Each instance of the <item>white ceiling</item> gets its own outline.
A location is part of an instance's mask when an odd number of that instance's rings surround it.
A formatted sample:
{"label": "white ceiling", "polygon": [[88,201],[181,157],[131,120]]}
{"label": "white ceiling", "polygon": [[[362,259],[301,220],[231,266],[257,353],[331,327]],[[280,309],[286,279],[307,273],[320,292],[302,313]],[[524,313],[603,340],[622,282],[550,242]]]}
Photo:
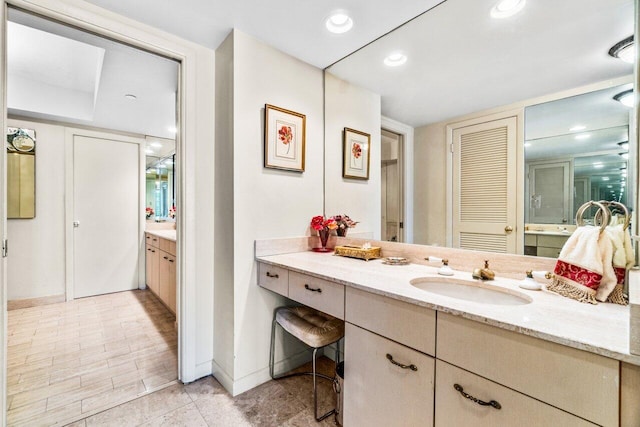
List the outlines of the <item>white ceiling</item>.
{"label": "white ceiling", "polygon": [[[404,0],[400,1],[370,0],[325,0],[321,1],[299,0],[277,0],[273,1],[255,0],[232,1],[226,0],[184,0],[177,2],[166,0],[137,0],[133,1],[111,0],[88,0],[88,2],[211,48],[215,50],[234,27],[264,42],[317,67],[324,68],[437,4],[443,0]],[[325,19],[335,10],[346,10],[354,21],[354,28],[346,34],[336,35],[329,33],[324,26]]]}
{"label": "white ceiling", "polygon": [[[633,66],[608,56],[608,50],[616,43],[634,33],[634,0],[543,0],[529,1],[520,13],[507,19],[498,20],[490,17],[489,12],[497,0],[448,0],[425,14],[331,67],[329,71],[339,77],[370,89],[382,95],[383,115],[414,126],[419,126],[592,83],[633,74]],[[383,66],[383,59],[390,53],[401,49],[409,58],[404,66],[393,68]]]}
{"label": "white ceiling", "polygon": [[[15,41],[14,49],[8,49],[8,91],[9,115],[30,117],[173,139],[175,134],[169,129],[176,124],[175,109],[178,72],[177,62],[10,8],[9,19],[14,25],[9,25],[9,48]],[[132,100],[125,98],[125,94],[134,94],[138,99]]]}

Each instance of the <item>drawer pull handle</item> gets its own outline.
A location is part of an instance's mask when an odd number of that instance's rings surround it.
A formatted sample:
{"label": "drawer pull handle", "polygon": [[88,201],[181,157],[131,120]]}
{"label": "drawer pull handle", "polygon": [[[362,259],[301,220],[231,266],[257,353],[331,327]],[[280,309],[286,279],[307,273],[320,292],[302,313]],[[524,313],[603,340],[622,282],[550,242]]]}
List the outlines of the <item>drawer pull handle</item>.
{"label": "drawer pull handle", "polygon": [[168,259],[170,260],[168,261],[173,263],[175,261],[172,259]]}
{"label": "drawer pull handle", "polygon": [[322,289],[320,288],[312,288],[307,284],[305,284],[305,289],[310,291],[315,292],[322,293]]}
{"label": "drawer pull handle", "polygon": [[485,406],[490,406],[498,410],[501,409],[501,405],[497,401],[493,400],[486,402],[476,398],[468,393],[464,392],[463,387],[458,384],[454,384],[454,389],[459,392],[462,396],[480,405]]}
{"label": "drawer pull handle", "polygon": [[413,371],[417,371],[419,369],[413,364],[407,365],[396,362],[391,354],[386,354],[386,358],[393,364],[403,369],[409,369]]}
{"label": "drawer pull handle", "polygon": [[167,260],[168,260],[168,257],[167,256],[163,256],[164,259]]}
{"label": "drawer pull handle", "polygon": [[274,278],[279,278],[279,275],[277,274],[273,274],[267,271],[266,274],[267,277]]}

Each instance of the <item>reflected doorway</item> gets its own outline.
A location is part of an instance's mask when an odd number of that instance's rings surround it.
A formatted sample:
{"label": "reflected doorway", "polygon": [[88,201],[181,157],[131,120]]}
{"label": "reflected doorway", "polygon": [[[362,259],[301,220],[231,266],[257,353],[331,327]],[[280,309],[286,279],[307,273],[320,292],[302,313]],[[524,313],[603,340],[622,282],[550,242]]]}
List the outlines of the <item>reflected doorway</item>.
{"label": "reflected doorway", "polygon": [[404,242],[404,215],[403,208],[404,204],[403,195],[403,173],[402,169],[403,147],[403,136],[399,134],[383,129],[382,128],[381,133],[381,230],[382,240],[394,242]]}

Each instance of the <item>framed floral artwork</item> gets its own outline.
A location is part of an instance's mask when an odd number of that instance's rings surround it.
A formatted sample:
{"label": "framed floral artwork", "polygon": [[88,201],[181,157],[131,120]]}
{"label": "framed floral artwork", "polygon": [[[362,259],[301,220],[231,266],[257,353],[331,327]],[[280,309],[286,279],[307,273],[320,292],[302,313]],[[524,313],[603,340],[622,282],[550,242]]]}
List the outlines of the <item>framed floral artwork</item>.
{"label": "framed floral artwork", "polygon": [[302,114],[271,105],[265,104],[265,111],[264,157],[264,167],[292,171],[303,172],[305,167],[305,140],[306,116]]}
{"label": "framed floral artwork", "polygon": [[343,135],[343,177],[346,178],[369,180],[370,150],[370,134],[348,128],[344,128]]}

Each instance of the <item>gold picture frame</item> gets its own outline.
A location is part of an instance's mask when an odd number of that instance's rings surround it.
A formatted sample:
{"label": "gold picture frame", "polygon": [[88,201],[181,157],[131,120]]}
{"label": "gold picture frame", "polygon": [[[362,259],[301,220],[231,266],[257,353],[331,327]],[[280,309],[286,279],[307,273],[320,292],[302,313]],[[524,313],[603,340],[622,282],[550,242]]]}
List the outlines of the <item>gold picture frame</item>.
{"label": "gold picture frame", "polygon": [[306,118],[306,115],[272,105],[266,104],[265,109],[264,150],[264,167],[283,170],[299,172],[304,172],[305,166]]}
{"label": "gold picture frame", "polygon": [[370,143],[371,139],[370,134],[360,131],[345,127],[343,133],[343,178],[369,180],[370,154]]}

